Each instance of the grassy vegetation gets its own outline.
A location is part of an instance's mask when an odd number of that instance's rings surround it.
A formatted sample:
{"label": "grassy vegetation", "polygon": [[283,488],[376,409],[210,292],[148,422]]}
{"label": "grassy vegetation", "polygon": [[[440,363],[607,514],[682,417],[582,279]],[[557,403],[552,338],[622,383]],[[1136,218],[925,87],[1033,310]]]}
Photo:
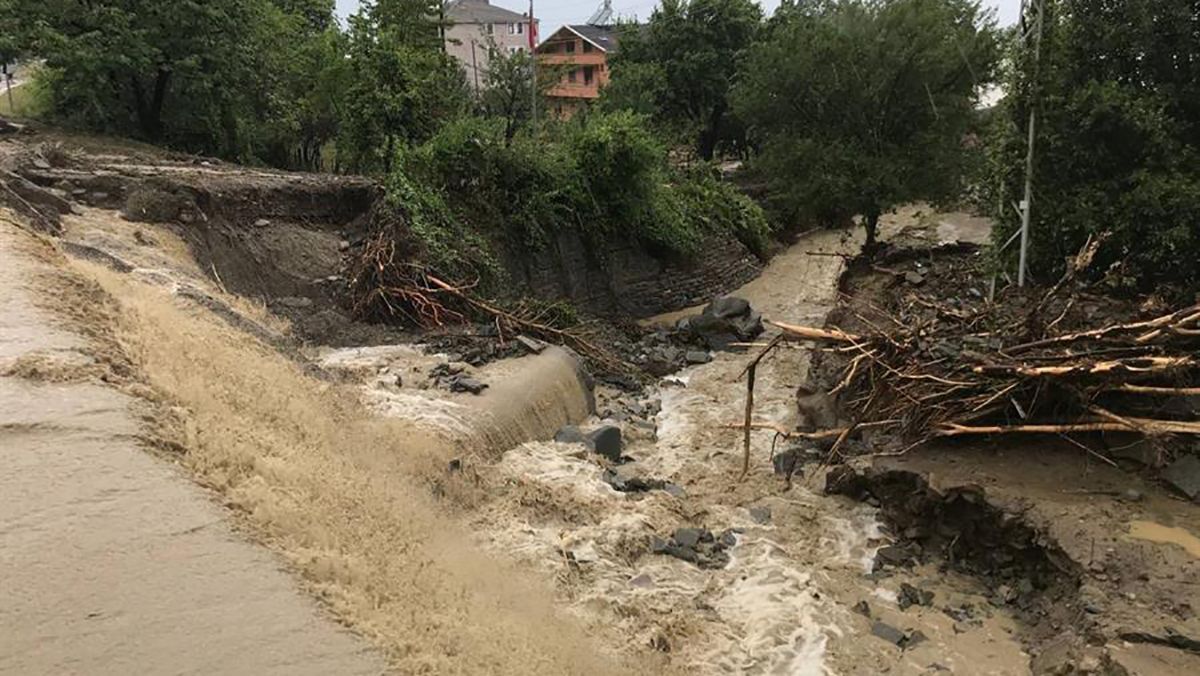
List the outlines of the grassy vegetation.
{"label": "grassy vegetation", "polygon": [[34,117],[36,112],[36,97],[33,83],[26,83],[11,90],[11,99],[4,85],[0,85],[0,116],[20,118]]}

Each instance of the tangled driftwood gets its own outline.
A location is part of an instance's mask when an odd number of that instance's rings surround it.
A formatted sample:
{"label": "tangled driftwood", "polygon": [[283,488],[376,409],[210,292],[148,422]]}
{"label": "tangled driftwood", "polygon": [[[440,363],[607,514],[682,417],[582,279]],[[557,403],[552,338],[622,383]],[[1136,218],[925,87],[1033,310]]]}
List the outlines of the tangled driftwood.
{"label": "tangled driftwood", "polygon": [[[886,432],[911,447],[936,438],[972,435],[1128,432],[1161,442],[1175,435],[1200,435],[1200,423],[1189,405],[1179,405],[1179,398],[1200,396],[1200,303],[1144,320],[1060,329],[1076,298],[1060,296],[1073,274],[1087,265],[1096,245],[1090,242],[1074,261],[1064,279],[1019,313],[1003,304],[985,304],[970,310],[944,305],[928,297],[910,297],[903,321],[872,305],[870,318],[849,308],[856,332],[768,321],[781,333],[750,362],[746,411],[744,449],[748,468],[750,428],[767,427],[788,438],[835,439],[831,452],[835,454],[848,437],[868,426]],[[831,354],[839,365],[829,394],[835,397],[849,424],[835,429],[800,433],[753,421],[753,368],[783,341],[801,341]]]}

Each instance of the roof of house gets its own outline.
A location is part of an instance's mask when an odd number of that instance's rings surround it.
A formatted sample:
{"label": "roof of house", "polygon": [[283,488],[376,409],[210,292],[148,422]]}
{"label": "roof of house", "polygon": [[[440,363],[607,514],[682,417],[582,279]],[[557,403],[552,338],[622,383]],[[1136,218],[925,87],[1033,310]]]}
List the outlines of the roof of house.
{"label": "roof of house", "polygon": [[618,37],[618,32],[613,26],[600,26],[588,24],[567,26],[573,31],[596,46],[605,51],[614,51],[617,45]]}
{"label": "roof of house", "polygon": [[608,26],[596,26],[584,24],[578,25],[565,25],[560,27],[538,46],[546,45],[553,41],[557,36],[565,31],[585,40],[601,50],[610,53],[616,50],[619,35],[616,27]]}
{"label": "roof of house", "polygon": [[462,24],[513,23],[518,23],[528,21],[526,15],[500,7],[489,4],[488,0],[451,0],[445,4],[446,17],[452,22]]}

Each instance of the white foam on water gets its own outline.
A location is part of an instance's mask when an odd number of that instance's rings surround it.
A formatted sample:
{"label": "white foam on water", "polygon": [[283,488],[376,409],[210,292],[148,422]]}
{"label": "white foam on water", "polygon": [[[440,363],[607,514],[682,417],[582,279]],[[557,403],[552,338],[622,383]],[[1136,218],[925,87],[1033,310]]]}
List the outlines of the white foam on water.
{"label": "white foam on water", "polygon": [[798,676],[822,676],[828,673],[824,661],[827,633],[832,628],[817,621],[817,617],[824,615],[820,593],[808,573],[794,567],[783,548],[769,540],[748,535],[741,538],[733,550],[730,565],[720,574],[725,581],[722,594],[714,605],[725,629],[695,666],[716,673],[759,674],[786,674]]}

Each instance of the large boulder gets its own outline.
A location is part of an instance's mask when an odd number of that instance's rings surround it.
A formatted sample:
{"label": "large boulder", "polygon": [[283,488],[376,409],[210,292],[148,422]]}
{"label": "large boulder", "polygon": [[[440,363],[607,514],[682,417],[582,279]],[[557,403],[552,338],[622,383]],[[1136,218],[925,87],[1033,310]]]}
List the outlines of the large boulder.
{"label": "large boulder", "polygon": [[677,327],[680,331],[691,336],[695,340],[704,344],[711,349],[725,349],[730,343],[751,340],[763,332],[761,314],[755,311],[745,299],[734,297],[719,297],[707,305],[701,314],[681,319]]}

